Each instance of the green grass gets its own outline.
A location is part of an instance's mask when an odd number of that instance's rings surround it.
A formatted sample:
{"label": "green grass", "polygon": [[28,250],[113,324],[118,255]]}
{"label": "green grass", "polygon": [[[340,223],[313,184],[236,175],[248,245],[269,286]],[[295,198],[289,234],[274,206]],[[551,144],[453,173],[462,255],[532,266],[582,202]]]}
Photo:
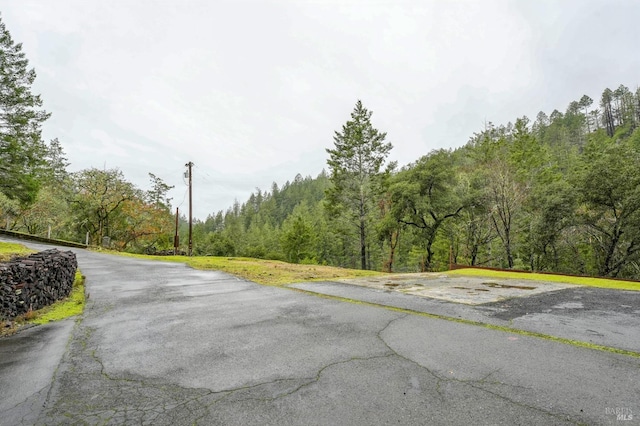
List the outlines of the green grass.
{"label": "green grass", "polygon": [[[279,286],[298,282],[330,280],[340,278],[353,278],[386,275],[382,272],[357,270],[327,266],[294,264],[278,261],[236,257],[219,257],[203,256],[199,257],[177,256],[154,256],[142,255],[119,252],[110,252],[120,255],[145,259],[184,263],[194,268],[204,270],[220,270],[261,284]],[[640,283],[634,282],[601,278],[579,277],[535,273],[487,270],[471,268],[443,272],[451,276],[457,275],[530,280],[565,283],[604,288],[640,291]]]}
{"label": "green grass", "polygon": [[202,256],[198,257],[176,256],[157,256],[139,255],[127,253],[113,253],[126,256],[152,260],[176,262],[184,263],[196,269],[207,270],[218,270],[232,274],[263,285],[280,286],[300,282],[329,280],[339,278],[352,278],[383,275],[381,272],[357,270],[319,265],[311,265],[293,264],[281,261],[234,257],[222,257]]}
{"label": "green grass", "polygon": [[518,279],[565,283],[586,286],[613,289],[640,291],[640,283],[631,281],[615,280],[603,278],[580,277],[522,272],[498,271],[470,268],[467,268],[444,272],[449,276],[455,276],[459,275],[466,276],[472,276],[492,278]]}
{"label": "green grass", "polygon": [[25,256],[36,252],[20,244],[12,243],[0,242],[0,262],[6,262],[17,256]]}
{"label": "green grass", "polygon": [[85,277],[77,270],[71,294],[66,298],[58,301],[53,304],[36,311],[33,311],[29,319],[26,320],[27,323],[36,324],[43,324],[54,321],[58,321],[67,318],[81,314],[83,311],[86,303],[85,296],[85,289],[84,285]]}

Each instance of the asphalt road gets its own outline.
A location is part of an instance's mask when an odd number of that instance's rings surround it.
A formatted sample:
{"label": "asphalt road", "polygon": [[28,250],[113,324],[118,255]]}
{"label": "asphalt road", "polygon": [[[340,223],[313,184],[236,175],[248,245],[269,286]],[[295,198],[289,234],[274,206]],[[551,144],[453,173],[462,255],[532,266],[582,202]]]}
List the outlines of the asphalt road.
{"label": "asphalt road", "polygon": [[[153,262],[76,250],[90,296],[84,315],[76,320],[33,328],[0,341],[0,425],[36,424],[263,425],[483,425],[640,424],[640,359],[497,330],[416,315],[375,306],[328,299],[290,289],[260,286],[220,272],[197,271],[180,264]],[[393,294],[379,293],[375,297],[393,299]]]}
{"label": "asphalt road", "polygon": [[[525,296],[475,305],[452,302],[441,299],[451,294],[446,287],[439,289],[439,298],[417,297],[393,290],[369,287],[363,278],[364,286],[355,284],[360,280],[354,279],[351,285],[335,282],[317,282],[293,284],[291,287],[318,294],[334,296],[433,314],[453,318],[457,318],[553,336],[640,353],[640,291],[628,291],[597,288],[572,285],[565,288],[534,294],[522,291]],[[449,277],[448,281],[456,281],[457,277]],[[530,285],[536,281],[525,281]]]}

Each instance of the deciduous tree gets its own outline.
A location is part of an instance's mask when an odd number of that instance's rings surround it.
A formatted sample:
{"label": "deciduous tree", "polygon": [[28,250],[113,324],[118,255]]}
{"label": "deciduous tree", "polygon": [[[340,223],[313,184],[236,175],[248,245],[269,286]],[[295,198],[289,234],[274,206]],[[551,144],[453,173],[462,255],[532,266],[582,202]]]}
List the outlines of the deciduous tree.
{"label": "deciduous tree", "polygon": [[118,169],[99,170],[95,168],[91,168],[75,173],[73,177],[75,189],[73,198],[71,201],[78,225],[90,231],[93,243],[101,241],[103,236],[110,236],[110,220],[126,201],[133,200],[135,193],[133,185],[124,179],[122,172]]}
{"label": "deciduous tree", "polygon": [[601,145],[592,144],[584,159],[584,170],[579,179],[578,188],[582,205],[578,213],[586,227],[592,243],[596,257],[597,271],[599,275],[616,277],[633,261],[637,261],[640,255],[640,173],[637,168],[640,163],[640,150],[625,142],[619,143],[610,142]]}
{"label": "deciduous tree", "polygon": [[456,192],[457,179],[454,158],[450,151],[440,150],[425,156],[399,173],[391,187],[393,206],[397,219],[401,224],[419,229],[423,240],[421,245],[425,251],[425,255],[421,270],[430,270],[432,266],[433,256],[432,246],[436,239],[438,231],[444,222],[459,215],[468,202],[462,195]]}

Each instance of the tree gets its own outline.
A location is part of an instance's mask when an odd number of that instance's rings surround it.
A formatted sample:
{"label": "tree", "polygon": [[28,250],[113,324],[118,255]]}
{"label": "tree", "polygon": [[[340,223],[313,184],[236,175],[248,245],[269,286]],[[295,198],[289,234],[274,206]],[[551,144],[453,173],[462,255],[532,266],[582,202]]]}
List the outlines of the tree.
{"label": "tree", "polygon": [[47,185],[40,189],[34,202],[26,208],[21,211],[19,215],[21,226],[28,233],[34,235],[39,234],[45,236],[50,225],[52,231],[52,235],[55,239],[61,237],[61,231],[68,225],[69,217],[69,206],[64,198],[60,196],[60,190],[54,186]]}
{"label": "tree", "polygon": [[393,195],[391,191],[391,183],[393,176],[391,168],[388,168],[380,177],[378,181],[380,186],[382,195],[378,202],[378,206],[379,215],[377,219],[376,228],[379,240],[382,244],[384,250],[385,245],[388,249],[388,255],[387,260],[383,261],[383,271],[392,272],[394,266],[396,254],[396,250],[399,244],[402,225],[394,215],[394,206]]}
{"label": "tree", "polygon": [[567,133],[569,146],[577,146],[581,149],[583,148],[585,141],[585,125],[588,117],[581,113],[581,107],[580,102],[572,101],[568,107],[564,117],[564,127]]}
{"label": "tree", "polygon": [[8,198],[4,193],[0,192],[0,217],[2,220],[2,226],[8,229],[14,229],[16,222],[16,218],[20,213],[20,206],[18,201],[13,199]]}
{"label": "tree", "polygon": [[483,263],[480,258],[483,249],[489,246],[491,242],[497,238],[492,220],[492,216],[490,198],[486,189],[488,179],[486,175],[480,171],[471,169],[472,173],[463,175],[461,179],[468,188],[470,204],[462,211],[458,220],[461,224],[461,231],[463,235],[463,242],[466,256],[470,265],[472,266]]}
{"label": "tree", "polygon": [[621,125],[625,126],[629,126],[632,131],[635,128],[637,124],[635,109],[635,102],[634,95],[625,85],[620,85],[613,94],[619,101],[619,113]]}
{"label": "tree", "polygon": [[[533,135],[527,129],[528,119],[525,117],[517,119],[512,132],[504,134],[485,134],[480,145],[481,152],[473,154],[475,159],[473,180],[482,185],[483,191],[476,197],[478,204],[473,207],[474,220],[478,218],[481,223],[487,214],[498,238],[502,244],[506,265],[510,268],[514,266],[515,238],[518,232],[516,220],[521,213],[526,194],[526,186],[523,182],[530,181],[543,160],[539,158],[540,146]],[[492,233],[476,228],[475,224],[467,230],[475,235],[468,237],[468,246],[472,249],[471,254],[479,251],[479,247],[474,247],[476,241],[484,240],[488,243],[493,240]],[[546,134],[550,144],[561,145],[563,140],[554,137],[552,130],[563,121],[563,115],[556,110],[551,115],[551,123]]]}
{"label": "tree", "polygon": [[70,174],[66,171],[70,163],[66,157],[64,150],[59,140],[56,138],[49,142],[46,151],[46,164],[42,174],[44,181],[55,186],[62,186],[66,184]]}
{"label": "tree", "polygon": [[635,112],[635,121],[636,123],[640,123],[640,88],[639,86],[636,90],[635,95],[635,100],[633,104],[633,109]]}
{"label": "tree", "polygon": [[167,195],[168,191],[174,188],[174,186],[166,184],[163,180],[152,173],[148,173],[151,183],[152,188],[148,191],[146,197],[149,203],[150,203],[156,207],[167,211],[171,209],[171,200]]}
{"label": "tree", "polygon": [[372,112],[363,107],[362,102],[358,100],[352,113],[351,118],[342,128],[342,132],[336,131],[334,137],[335,149],[326,149],[329,155],[328,164],[330,171],[330,181],[332,185],[326,192],[327,206],[333,216],[341,215],[346,216],[349,222],[355,225],[359,241],[360,264],[362,269],[367,269],[367,237],[369,225],[369,213],[373,208],[377,195],[374,180],[381,170],[392,147],[391,143],[385,143],[386,133],[382,133],[373,127],[371,121]]}
{"label": "tree", "polygon": [[35,71],[28,68],[28,62],[22,49],[22,45],[14,42],[4,23],[0,19],[0,191],[10,199],[15,199],[25,206],[35,200],[40,184],[38,175],[47,155],[47,149],[41,138],[41,125],[51,115],[42,109],[42,101],[39,95],[32,94],[31,87],[36,77]]}
{"label": "tree", "polygon": [[545,133],[549,124],[549,118],[545,112],[541,111],[537,114],[536,120],[533,124],[532,129],[533,132],[537,138],[542,141],[545,137]]}
{"label": "tree", "polygon": [[502,243],[508,267],[513,269],[514,263],[514,238],[518,233],[516,226],[516,219],[521,212],[526,195],[526,187],[518,176],[522,172],[515,168],[514,164],[525,157],[521,155],[516,155],[512,152],[510,156],[508,152],[509,148],[507,141],[502,138],[494,144],[493,158],[486,164],[487,194],[490,205],[491,219],[498,237]]}
{"label": "tree", "polygon": [[379,203],[380,218],[377,224],[377,230],[378,236],[382,243],[388,247],[388,258],[383,263],[383,270],[387,272],[393,272],[396,254],[396,250],[399,244],[402,225],[398,221],[393,214],[393,201],[389,192]]}
{"label": "tree", "polygon": [[590,134],[591,131],[590,129],[589,118],[589,112],[588,108],[593,104],[593,99],[586,95],[583,95],[579,102],[579,106],[584,109],[584,114],[587,126],[587,130]]}
{"label": "tree", "polygon": [[133,185],[125,180],[122,172],[118,169],[101,170],[93,168],[78,172],[73,175],[75,188],[73,200],[71,200],[72,208],[75,212],[78,225],[91,232],[92,241],[97,242],[101,241],[103,236],[110,236],[110,221],[122,207],[125,202],[134,199],[135,193]]}
{"label": "tree", "polygon": [[304,260],[312,260],[314,256],[313,250],[314,246],[315,236],[310,217],[310,212],[305,203],[301,203],[295,208],[293,212],[284,222],[282,227],[281,244],[288,261],[294,263],[299,263]]}
{"label": "tree", "polygon": [[613,137],[615,130],[615,121],[613,109],[612,104],[613,96],[613,92],[607,87],[603,92],[600,103],[602,110],[602,118],[603,124],[606,130],[609,137]]}
{"label": "tree", "polygon": [[174,227],[173,218],[167,206],[151,203],[146,199],[148,195],[141,191],[134,191],[131,197],[123,202],[113,213],[109,219],[109,231],[115,247],[121,250],[130,249],[141,252],[154,248],[166,249],[171,246],[169,237],[172,233]]}
{"label": "tree", "polygon": [[593,143],[584,159],[584,168],[578,179],[578,189],[582,205],[578,213],[581,218],[593,245],[598,275],[616,277],[633,261],[637,261],[640,254],[640,173],[637,168],[640,163],[640,150],[625,142],[617,143],[610,142],[599,146]]}
{"label": "tree", "polygon": [[459,215],[464,208],[467,202],[456,190],[457,179],[454,158],[450,151],[440,150],[423,157],[399,173],[391,187],[393,207],[397,220],[402,224],[419,229],[423,239],[422,244],[426,252],[421,265],[421,270],[426,271],[432,268],[433,255],[432,246],[436,239],[439,229],[446,221]]}
{"label": "tree", "polygon": [[530,254],[531,270],[543,270],[548,269],[556,271],[560,271],[560,258],[559,241],[563,231],[574,224],[575,200],[575,189],[559,175],[555,175],[538,184],[532,189],[530,199],[527,205],[529,224],[528,238],[530,247]]}

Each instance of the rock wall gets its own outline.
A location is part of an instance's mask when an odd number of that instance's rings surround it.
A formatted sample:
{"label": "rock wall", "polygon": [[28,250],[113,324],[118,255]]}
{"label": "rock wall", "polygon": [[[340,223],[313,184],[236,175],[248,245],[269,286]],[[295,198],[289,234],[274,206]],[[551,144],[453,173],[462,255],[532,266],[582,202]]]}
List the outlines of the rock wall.
{"label": "rock wall", "polygon": [[68,296],[72,289],[77,268],[77,260],[75,254],[70,251],[60,251],[56,249],[51,249],[24,257],[14,259],[7,263],[0,263],[0,319],[12,319],[31,310],[36,310],[53,303]]}

